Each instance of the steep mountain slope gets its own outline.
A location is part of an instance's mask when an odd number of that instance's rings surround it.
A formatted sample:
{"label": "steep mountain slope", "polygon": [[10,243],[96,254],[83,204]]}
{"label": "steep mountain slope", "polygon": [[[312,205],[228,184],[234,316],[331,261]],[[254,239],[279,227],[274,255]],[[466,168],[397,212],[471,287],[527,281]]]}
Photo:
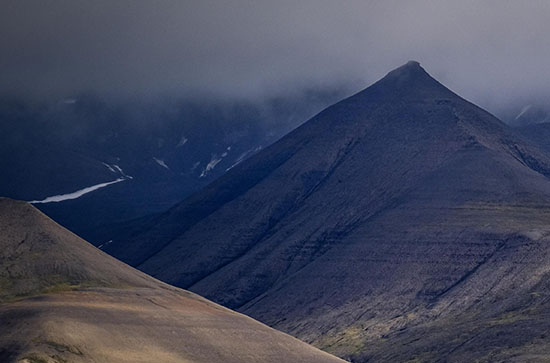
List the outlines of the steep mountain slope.
{"label": "steep mountain slope", "polygon": [[549,121],[544,123],[540,123],[525,125],[517,127],[517,131],[537,145],[540,148],[550,153],[550,125]]}
{"label": "steep mountain slope", "polygon": [[5,362],[213,362],[339,362],[340,360],[287,335],[267,327],[247,317],[224,308],[189,292],[166,285],[110,257],[57,224],[27,203],[0,198],[0,327],[0,361]]}
{"label": "steep mountain slope", "polygon": [[363,91],[328,108],[296,130],[165,213],[140,222],[139,226],[107,247],[108,252],[162,280],[199,293],[339,355],[359,361],[387,361],[426,360],[467,361],[492,357],[522,361],[550,353],[550,345],[546,335],[548,290],[550,214],[550,158],[489,113],[462,99],[428,75],[417,62],[409,62]]}

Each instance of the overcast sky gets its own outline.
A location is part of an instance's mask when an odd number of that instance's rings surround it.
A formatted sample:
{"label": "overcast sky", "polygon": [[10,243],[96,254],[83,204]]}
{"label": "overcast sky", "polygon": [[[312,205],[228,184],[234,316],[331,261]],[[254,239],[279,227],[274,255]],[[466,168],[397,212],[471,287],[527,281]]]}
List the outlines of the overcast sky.
{"label": "overcast sky", "polygon": [[455,0],[451,1],[285,0],[181,0],[177,1],[65,0],[2,0],[0,7],[0,91],[35,96],[66,96],[87,90],[113,95],[175,93],[188,96],[209,94],[229,98],[258,98],[291,92],[303,88],[328,88],[344,84],[355,90],[359,90],[410,59],[418,60],[427,71],[459,94],[484,106],[495,109],[511,102],[525,102],[550,95],[550,0],[508,1]]}

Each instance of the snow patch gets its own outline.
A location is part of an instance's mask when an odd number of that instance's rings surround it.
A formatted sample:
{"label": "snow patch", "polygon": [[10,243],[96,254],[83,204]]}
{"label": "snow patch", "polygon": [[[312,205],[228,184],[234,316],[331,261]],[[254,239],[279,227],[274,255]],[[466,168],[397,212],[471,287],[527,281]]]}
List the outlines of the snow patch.
{"label": "snow patch", "polygon": [[153,157],[154,161],[161,166],[169,170],[170,170],[170,169],[165,162],[161,159],[159,159],[155,157]]}
{"label": "snow patch", "polygon": [[109,165],[109,164],[102,162],[102,164],[108,168],[111,172],[116,173],[115,169],[112,169],[114,168]]}
{"label": "snow patch", "polygon": [[201,178],[207,176],[208,173],[215,168],[215,166],[223,159],[217,157],[216,155],[213,155],[210,161],[203,170],[200,176]]}
{"label": "snow patch", "polygon": [[133,177],[129,175],[128,175],[117,165],[116,164],[110,165],[106,163],[102,162],[102,164],[106,166],[111,172],[116,173],[117,173],[128,179],[133,179]]}
{"label": "snow patch", "polygon": [[100,245],[100,246],[97,247],[100,249],[101,249],[106,246],[113,242],[113,240],[109,240],[109,241],[105,243]]}
{"label": "snow patch", "polygon": [[231,146],[229,146],[226,148],[226,152],[225,150],[221,155],[222,158],[225,158],[228,154],[231,149]]}
{"label": "snow patch", "polygon": [[233,168],[239,164],[247,157],[261,150],[262,148],[262,146],[261,145],[254,149],[251,149],[241,154],[230,167],[225,170],[228,171]]}
{"label": "snow patch", "polygon": [[126,174],[119,165],[115,164],[111,165],[122,175],[126,178],[131,179],[133,179],[133,177],[129,175]]}
{"label": "snow patch", "polygon": [[187,143],[188,141],[188,139],[183,135],[182,135],[180,140],[176,146],[177,148],[181,147]]}
{"label": "snow patch", "polygon": [[527,112],[532,106],[533,105],[526,105],[528,106],[524,106],[520,112],[515,118],[515,120],[517,120]]}
{"label": "snow patch", "polygon": [[56,202],[60,202],[79,198],[84,195],[105,187],[109,185],[121,182],[128,179],[124,178],[119,178],[113,181],[99,184],[84,188],[80,190],[71,193],[59,195],[51,196],[46,198],[42,200],[37,200],[31,201],[28,203],[34,204],[38,204]]}

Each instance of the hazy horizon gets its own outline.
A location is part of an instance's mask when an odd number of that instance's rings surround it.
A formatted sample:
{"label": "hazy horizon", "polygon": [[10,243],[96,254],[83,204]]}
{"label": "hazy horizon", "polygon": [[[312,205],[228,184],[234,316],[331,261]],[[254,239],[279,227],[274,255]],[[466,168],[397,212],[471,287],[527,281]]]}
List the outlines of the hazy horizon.
{"label": "hazy horizon", "polygon": [[344,3],[319,0],[268,2],[251,2],[236,0],[221,3],[213,1],[164,1],[156,3],[145,1],[25,1],[5,1],[0,18],[0,66],[4,69],[0,89],[1,94],[31,99],[69,98],[81,93],[96,93],[107,98],[130,97],[154,98],[176,95],[183,98],[261,101],[267,98],[288,97],[309,90],[345,89],[348,93],[358,91],[385,75],[388,71],[412,59],[419,61],[428,72],[458,94],[495,112],[529,103],[544,103],[550,94],[550,86],[544,77],[550,53],[550,43],[545,40],[549,25],[546,15],[550,13],[550,3],[543,1],[516,3],[497,1],[439,1],[348,1]]}

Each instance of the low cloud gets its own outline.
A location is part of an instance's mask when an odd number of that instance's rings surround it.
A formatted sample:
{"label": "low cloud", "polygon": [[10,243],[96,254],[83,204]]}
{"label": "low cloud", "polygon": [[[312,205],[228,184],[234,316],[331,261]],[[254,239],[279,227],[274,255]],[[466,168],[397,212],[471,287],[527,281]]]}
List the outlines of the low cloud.
{"label": "low cloud", "polygon": [[461,95],[490,109],[500,109],[509,104],[544,100],[550,93],[547,71],[550,48],[548,41],[550,2],[533,0],[526,2],[496,1],[358,1],[307,0],[293,1],[206,0],[160,1],[9,0],[3,2],[0,18],[0,92],[35,97],[69,97],[81,92],[95,92],[109,96],[176,94],[185,97],[211,97],[257,99],[288,94],[300,89],[319,89],[345,86],[358,91],[409,59],[416,59],[434,76]]}

